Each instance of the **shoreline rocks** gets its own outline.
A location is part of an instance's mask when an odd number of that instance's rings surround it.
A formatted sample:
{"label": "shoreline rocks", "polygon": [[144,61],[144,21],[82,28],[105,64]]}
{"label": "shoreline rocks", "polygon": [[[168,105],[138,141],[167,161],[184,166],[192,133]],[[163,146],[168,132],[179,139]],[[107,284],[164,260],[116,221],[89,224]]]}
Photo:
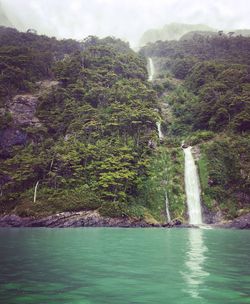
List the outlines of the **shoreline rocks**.
{"label": "shoreline rocks", "polygon": [[216,225],[216,227],[221,228],[241,229],[250,229],[250,213],[243,215],[230,221],[226,223]]}
{"label": "shoreline rocks", "polygon": [[[17,215],[13,214],[5,215],[0,217],[0,227],[14,227],[18,228],[25,227],[36,227],[59,228],[88,227],[110,227],[133,228],[156,228],[154,227],[163,228],[198,228],[191,225],[183,224],[178,221],[168,223],[160,224],[150,223],[143,220],[136,219],[130,218],[114,218],[104,217],[100,215],[97,211],[82,211],[78,212],[65,212],[56,214],[41,218],[27,217],[21,217]],[[225,223],[212,224],[211,227],[216,228],[246,229],[250,229],[250,212],[229,222]]]}
{"label": "shoreline rocks", "polygon": [[103,217],[96,211],[81,211],[79,212],[65,212],[41,218],[24,217],[20,217],[13,214],[0,217],[0,227],[39,227],[58,228],[81,227],[122,227],[126,228],[135,227],[160,227],[160,224],[154,224],[145,222],[147,221],[128,218],[115,218]]}

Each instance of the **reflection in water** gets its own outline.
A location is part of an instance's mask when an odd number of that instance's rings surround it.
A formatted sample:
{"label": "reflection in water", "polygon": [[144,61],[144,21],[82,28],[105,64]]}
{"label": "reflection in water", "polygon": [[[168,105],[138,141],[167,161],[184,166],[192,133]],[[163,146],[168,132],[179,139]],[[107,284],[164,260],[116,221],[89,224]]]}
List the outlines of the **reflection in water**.
{"label": "reflection in water", "polygon": [[188,250],[186,254],[186,263],[185,261],[186,270],[182,273],[184,280],[185,278],[187,288],[184,290],[189,293],[192,298],[201,298],[200,293],[204,280],[204,279],[210,274],[203,269],[206,258],[205,254],[208,250],[203,241],[203,231],[200,229],[189,229],[188,234]]}

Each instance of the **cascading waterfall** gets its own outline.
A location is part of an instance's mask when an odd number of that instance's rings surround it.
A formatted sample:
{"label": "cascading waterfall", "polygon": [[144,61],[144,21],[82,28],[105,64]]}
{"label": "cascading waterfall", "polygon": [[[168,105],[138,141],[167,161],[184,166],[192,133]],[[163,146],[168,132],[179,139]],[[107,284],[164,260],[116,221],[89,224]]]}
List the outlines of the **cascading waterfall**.
{"label": "cascading waterfall", "polygon": [[188,210],[189,218],[189,224],[196,225],[201,225],[202,223],[202,214],[201,210],[200,193],[200,188],[199,179],[196,166],[195,163],[192,153],[192,147],[187,147],[189,148],[184,148],[185,160],[185,188],[187,199]]}
{"label": "cascading waterfall", "polygon": [[163,140],[164,136],[161,130],[161,124],[162,123],[158,122],[156,123],[158,132],[159,140]]}
{"label": "cascading waterfall", "polygon": [[153,81],[154,73],[155,75],[155,70],[152,58],[148,58],[148,75],[149,73],[148,81]]}
{"label": "cascading waterfall", "polygon": [[[149,73],[148,81],[153,81],[154,73],[155,75],[155,70],[152,58],[148,58],[148,75]],[[171,220],[169,209],[169,202],[168,197],[166,192],[165,194],[165,204],[166,212],[167,222],[169,223]],[[164,136],[161,130],[161,122],[158,122],[156,123],[157,127],[159,140],[162,141],[164,137]]]}
{"label": "cascading waterfall", "polygon": [[[148,81],[153,81],[153,79],[155,72],[154,64],[152,58],[149,57],[148,60],[148,75],[149,73]],[[161,130],[161,122],[157,122],[156,124],[157,124],[158,135],[160,140],[162,140],[164,138],[163,134]]]}
{"label": "cascading waterfall", "polygon": [[171,222],[171,218],[169,208],[169,202],[167,192],[165,194],[165,203],[166,211],[167,221],[168,223]]}

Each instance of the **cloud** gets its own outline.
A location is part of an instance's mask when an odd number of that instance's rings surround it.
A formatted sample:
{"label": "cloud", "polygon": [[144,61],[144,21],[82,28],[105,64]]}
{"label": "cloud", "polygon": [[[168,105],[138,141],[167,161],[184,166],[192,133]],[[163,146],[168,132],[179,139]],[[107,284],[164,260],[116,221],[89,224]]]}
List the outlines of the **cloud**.
{"label": "cloud", "polygon": [[207,0],[122,0],[2,0],[2,5],[5,12],[9,19],[15,26],[21,30],[26,30],[29,28],[35,28],[41,33],[62,38],[70,38],[82,39],[89,35],[105,36],[110,35],[119,37],[130,41],[134,45],[136,44],[143,32],[151,28],[161,27],[165,24],[173,22],[196,23],[205,23],[216,28],[250,28],[250,20],[248,13],[250,10],[250,2],[247,0],[219,0],[215,1]]}

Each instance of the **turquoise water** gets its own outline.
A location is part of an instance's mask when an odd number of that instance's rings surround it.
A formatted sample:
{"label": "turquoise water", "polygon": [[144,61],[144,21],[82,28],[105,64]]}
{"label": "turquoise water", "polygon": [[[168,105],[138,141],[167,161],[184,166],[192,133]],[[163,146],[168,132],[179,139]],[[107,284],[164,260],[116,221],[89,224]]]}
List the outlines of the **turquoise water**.
{"label": "turquoise water", "polygon": [[186,229],[120,229],[116,228],[54,229],[7,229],[0,229],[0,303],[7,304],[34,304],[41,303],[48,304],[59,303],[88,304],[92,303],[109,304],[149,303],[192,304],[200,303],[209,304],[232,304],[250,303],[250,231]]}

